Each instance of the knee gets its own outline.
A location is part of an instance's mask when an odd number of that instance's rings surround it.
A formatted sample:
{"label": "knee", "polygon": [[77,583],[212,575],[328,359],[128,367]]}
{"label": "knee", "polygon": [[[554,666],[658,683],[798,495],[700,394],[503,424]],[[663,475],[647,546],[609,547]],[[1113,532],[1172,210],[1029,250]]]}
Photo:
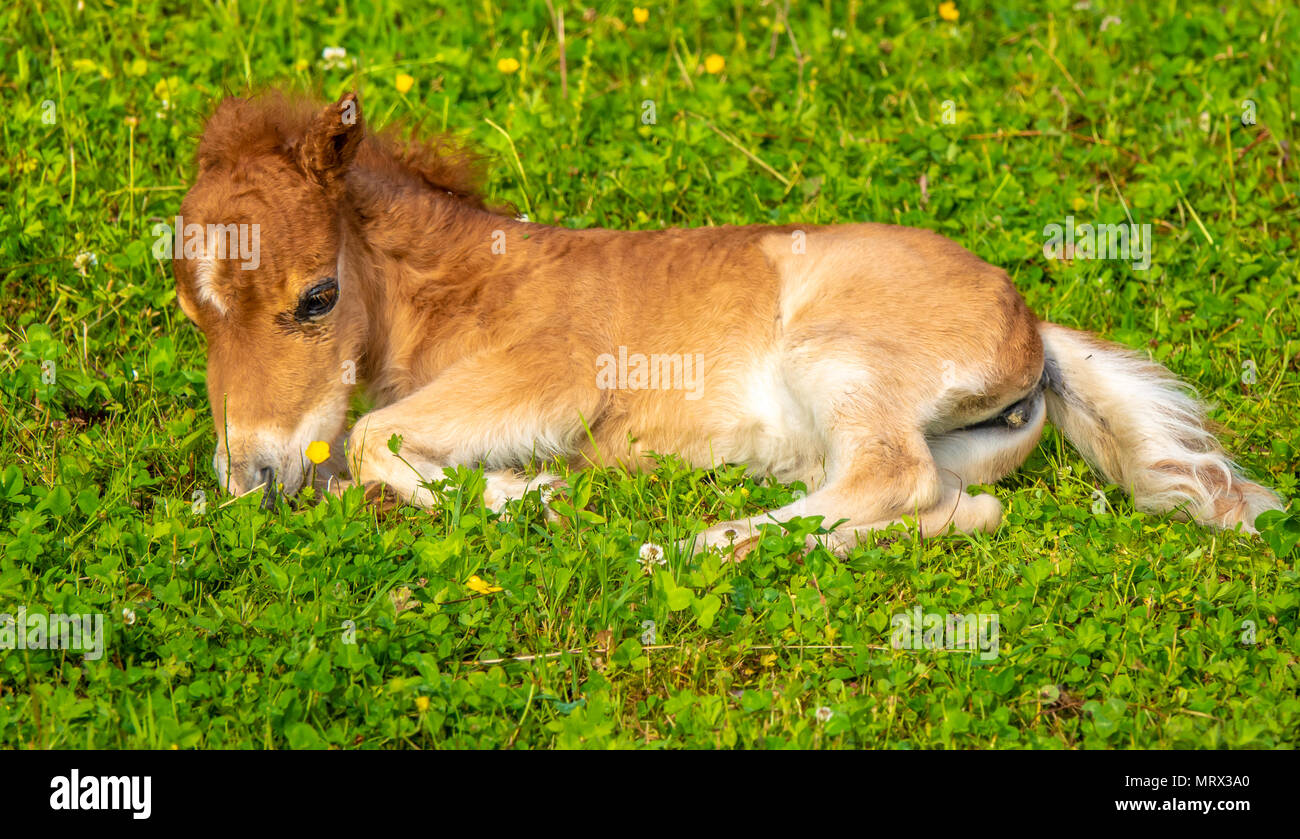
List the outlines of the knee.
{"label": "knee", "polygon": [[991,494],[983,493],[972,496],[963,494],[954,522],[961,531],[969,533],[979,531],[992,534],[1000,525],[1004,508],[1000,501]]}

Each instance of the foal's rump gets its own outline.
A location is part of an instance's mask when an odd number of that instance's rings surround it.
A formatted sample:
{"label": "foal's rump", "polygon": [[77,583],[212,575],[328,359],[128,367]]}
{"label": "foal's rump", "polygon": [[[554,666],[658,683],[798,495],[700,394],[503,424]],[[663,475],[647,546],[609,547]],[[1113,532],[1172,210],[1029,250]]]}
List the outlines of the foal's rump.
{"label": "foal's rump", "polygon": [[[820,351],[832,357],[849,348],[869,372],[863,380],[895,395],[900,409],[914,399],[927,430],[926,440],[943,481],[965,485],[993,483],[1015,470],[1036,447],[1045,421],[1052,421],[1105,478],[1131,492],[1140,510],[1175,513],[1212,526],[1252,530],[1257,514],[1281,506],[1273,492],[1245,478],[1224,451],[1207,424],[1205,408],[1169,370],[1132,351],[1089,334],[1037,320],[1002,270],[984,262],[957,244],[935,234],[881,225],[855,225],[816,233],[808,238],[806,253],[766,247],[782,278],[779,308],[786,329],[797,337],[838,331],[834,347],[821,343]],[[929,392],[914,389],[922,381]]]}

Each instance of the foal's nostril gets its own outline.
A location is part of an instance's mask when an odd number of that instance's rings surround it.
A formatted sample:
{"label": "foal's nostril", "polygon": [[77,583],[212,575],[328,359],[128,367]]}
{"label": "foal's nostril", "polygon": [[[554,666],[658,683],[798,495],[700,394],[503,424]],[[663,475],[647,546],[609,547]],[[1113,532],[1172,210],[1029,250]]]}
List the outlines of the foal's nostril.
{"label": "foal's nostril", "polygon": [[261,507],[268,510],[273,508],[276,498],[275,472],[269,467],[264,467],[258,474],[259,480],[264,489]]}

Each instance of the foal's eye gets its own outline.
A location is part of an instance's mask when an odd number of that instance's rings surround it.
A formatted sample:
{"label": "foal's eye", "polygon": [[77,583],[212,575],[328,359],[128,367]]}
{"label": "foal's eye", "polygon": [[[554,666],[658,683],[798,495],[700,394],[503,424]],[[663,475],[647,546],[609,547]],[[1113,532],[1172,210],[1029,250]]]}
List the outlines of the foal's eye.
{"label": "foal's eye", "polygon": [[329,278],[308,290],[301,296],[295,314],[297,320],[307,320],[319,317],[331,311],[338,299],[338,284],[334,278]]}

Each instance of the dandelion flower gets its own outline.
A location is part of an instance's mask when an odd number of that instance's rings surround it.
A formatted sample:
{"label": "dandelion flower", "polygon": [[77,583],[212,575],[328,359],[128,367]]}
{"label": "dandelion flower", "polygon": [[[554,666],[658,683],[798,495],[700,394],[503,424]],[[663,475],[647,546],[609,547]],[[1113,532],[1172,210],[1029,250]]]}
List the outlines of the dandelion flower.
{"label": "dandelion flower", "polygon": [[420,713],[426,712],[429,706],[430,702],[429,698],[426,696],[418,696],[415,700],[416,707]]}
{"label": "dandelion flower", "polygon": [[486,582],[476,575],[472,575],[468,580],[466,584],[471,590],[479,594],[487,595],[502,591],[501,587],[491,585]]}
{"label": "dandelion flower", "polygon": [[960,12],[956,7],[955,3],[949,0],[938,5],[938,13],[941,18],[946,21],[954,22],[958,20],[960,16]]}
{"label": "dandelion flower", "polygon": [[414,77],[405,73],[399,73],[395,78],[395,88],[399,94],[405,94],[411,90],[415,81]]}
{"label": "dandelion flower", "polygon": [[714,75],[721,73],[725,67],[725,59],[721,55],[715,54],[710,54],[705,61],[705,69],[707,73]]}
{"label": "dandelion flower", "polygon": [[327,441],[314,441],[306,447],[305,454],[311,462],[318,465],[326,461],[330,456],[330,447]]}
{"label": "dandelion flower", "polygon": [[520,69],[520,62],[516,59],[512,57],[498,59],[497,68],[501,73],[508,74],[512,74],[516,72]]}
{"label": "dandelion flower", "polygon": [[647,22],[650,16],[649,10],[641,7],[634,7],[633,12],[633,20],[639,24],[643,24]]}

